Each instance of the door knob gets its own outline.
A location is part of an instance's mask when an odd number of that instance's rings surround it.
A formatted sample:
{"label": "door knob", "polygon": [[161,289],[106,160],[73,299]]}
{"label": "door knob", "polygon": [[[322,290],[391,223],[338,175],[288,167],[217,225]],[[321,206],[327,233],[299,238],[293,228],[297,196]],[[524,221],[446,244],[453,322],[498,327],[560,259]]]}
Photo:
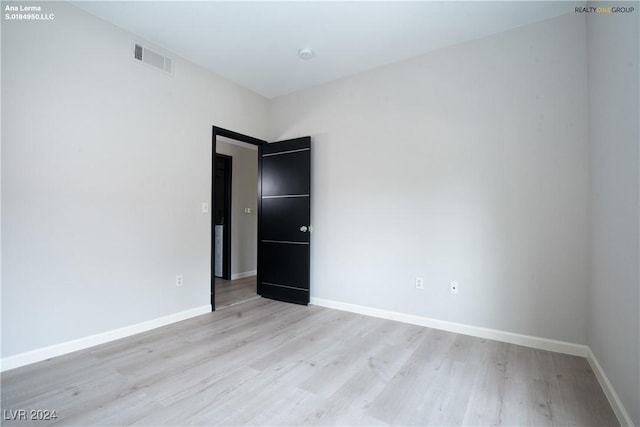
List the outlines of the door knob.
{"label": "door knob", "polygon": [[308,227],[303,225],[303,226],[300,227],[300,231],[303,232],[307,232],[308,228]]}

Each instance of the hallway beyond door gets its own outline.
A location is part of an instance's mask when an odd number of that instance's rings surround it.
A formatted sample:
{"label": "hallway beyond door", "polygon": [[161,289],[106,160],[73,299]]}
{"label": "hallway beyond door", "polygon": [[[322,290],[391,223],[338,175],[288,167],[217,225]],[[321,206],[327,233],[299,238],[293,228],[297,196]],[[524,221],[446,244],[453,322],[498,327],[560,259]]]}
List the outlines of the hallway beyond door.
{"label": "hallway beyond door", "polygon": [[215,292],[216,310],[235,305],[258,297],[256,290],[256,275],[234,280],[226,280],[216,277]]}

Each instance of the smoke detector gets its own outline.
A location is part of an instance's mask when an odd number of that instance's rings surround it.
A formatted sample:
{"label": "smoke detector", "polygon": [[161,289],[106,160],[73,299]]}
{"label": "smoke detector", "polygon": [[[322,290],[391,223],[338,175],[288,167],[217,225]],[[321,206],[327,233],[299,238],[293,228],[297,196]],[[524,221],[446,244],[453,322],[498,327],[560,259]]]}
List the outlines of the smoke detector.
{"label": "smoke detector", "polygon": [[299,57],[304,60],[308,60],[314,58],[315,56],[315,52],[309,48],[302,48],[304,49],[300,49],[298,53]]}

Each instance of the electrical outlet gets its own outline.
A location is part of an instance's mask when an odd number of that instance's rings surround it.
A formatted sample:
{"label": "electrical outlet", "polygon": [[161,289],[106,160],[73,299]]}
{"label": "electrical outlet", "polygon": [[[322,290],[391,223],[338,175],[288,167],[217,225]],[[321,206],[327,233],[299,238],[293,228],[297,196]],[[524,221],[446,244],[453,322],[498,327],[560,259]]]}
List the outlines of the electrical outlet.
{"label": "electrical outlet", "polygon": [[416,277],[415,281],[415,285],[416,289],[424,289],[424,281],[422,277]]}
{"label": "electrical outlet", "polygon": [[176,286],[181,287],[183,284],[183,276],[181,275],[177,275],[176,278]]}
{"label": "electrical outlet", "polygon": [[450,293],[453,294],[458,294],[459,292],[459,283],[454,281],[451,281],[450,284]]}

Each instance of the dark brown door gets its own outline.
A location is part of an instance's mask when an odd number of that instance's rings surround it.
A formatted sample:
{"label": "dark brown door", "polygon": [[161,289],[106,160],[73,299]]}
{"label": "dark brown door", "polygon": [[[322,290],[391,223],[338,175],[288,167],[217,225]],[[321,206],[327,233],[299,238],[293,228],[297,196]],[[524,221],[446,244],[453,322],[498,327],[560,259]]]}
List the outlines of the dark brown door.
{"label": "dark brown door", "polygon": [[311,137],[305,137],[274,143],[266,144],[259,147],[259,199],[258,294],[267,298],[307,305],[310,298],[310,211],[311,189],[310,183],[311,149]]}

